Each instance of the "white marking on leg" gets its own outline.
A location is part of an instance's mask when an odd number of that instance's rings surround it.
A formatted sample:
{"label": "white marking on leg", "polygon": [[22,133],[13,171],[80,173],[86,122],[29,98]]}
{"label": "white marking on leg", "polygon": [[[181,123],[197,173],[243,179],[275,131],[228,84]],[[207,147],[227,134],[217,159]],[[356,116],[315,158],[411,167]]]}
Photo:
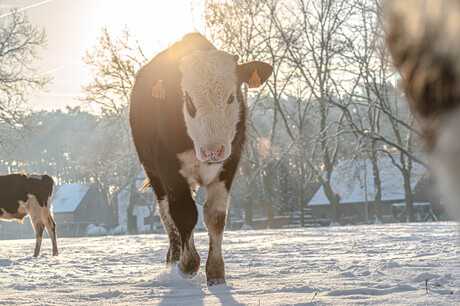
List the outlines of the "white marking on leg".
{"label": "white marking on leg", "polygon": [[25,176],[29,179],[33,179],[42,180],[43,176],[44,175],[27,175]]}
{"label": "white marking on leg", "polygon": [[206,272],[209,285],[225,282],[225,270],[221,247],[227,212],[229,200],[229,195],[224,183],[216,181],[208,186],[206,203],[203,210],[204,216],[204,222],[209,234],[209,252],[206,264]]}
{"label": "white marking on leg", "polygon": [[218,182],[213,182],[213,184],[209,185],[207,190],[206,201],[210,203],[212,203],[212,211],[226,212],[228,208],[229,199],[229,195],[224,183],[224,182],[220,181]]}
{"label": "white marking on leg", "polygon": [[169,204],[167,199],[165,196],[165,198],[159,201],[158,204],[158,208],[161,220],[163,224],[163,226],[167,234],[172,233],[179,237],[179,233],[177,228],[170,214],[169,208]]}

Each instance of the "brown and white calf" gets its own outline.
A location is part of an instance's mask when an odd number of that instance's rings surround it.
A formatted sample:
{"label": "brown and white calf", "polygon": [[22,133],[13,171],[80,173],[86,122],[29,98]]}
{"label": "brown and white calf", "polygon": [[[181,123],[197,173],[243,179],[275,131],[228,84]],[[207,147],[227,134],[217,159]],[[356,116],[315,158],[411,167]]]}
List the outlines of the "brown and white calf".
{"label": "brown and white calf", "polygon": [[441,191],[459,221],[460,219],[460,0],[386,0],[384,4],[383,19],[388,45],[392,54],[394,63],[400,72],[403,80],[403,85],[410,108],[420,124],[426,140],[432,166],[437,174]]}
{"label": "brown and white calf", "polygon": [[54,184],[52,178],[47,175],[37,175],[12,174],[8,175],[0,176],[0,219],[8,221],[16,220],[22,223],[24,218],[29,214],[31,223],[35,231],[36,237],[36,244],[34,254],[35,258],[39,255],[43,234],[45,227],[52,241],[53,251],[54,256],[58,255],[56,231],[56,225],[54,221],[51,206],[51,200]]}
{"label": "brown and white calf", "polygon": [[246,107],[241,88],[242,82],[261,84],[272,74],[272,67],[262,62],[251,62],[238,65],[238,56],[217,50],[207,39],[197,33],[185,35],[182,40],[159,54],[139,71],[132,93],[130,108],[130,122],[134,142],[141,162],[148,178],[147,186],[152,186],[157,198],[159,212],[170,243],[166,261],[170,264],[177,264],[186,277],[195,274],[200,267],[200,258],[194,246],[193,233],[198,214],[194,199],[194,190],[200,186],[207,186],[206,202],[203,211],[205,225],[209,233],[209,252],[206,264],[207,281],[209,285],[225,283],[225,272],[221,246],[229,202],[229,195],[233,179],[242,154],[245,140]]}

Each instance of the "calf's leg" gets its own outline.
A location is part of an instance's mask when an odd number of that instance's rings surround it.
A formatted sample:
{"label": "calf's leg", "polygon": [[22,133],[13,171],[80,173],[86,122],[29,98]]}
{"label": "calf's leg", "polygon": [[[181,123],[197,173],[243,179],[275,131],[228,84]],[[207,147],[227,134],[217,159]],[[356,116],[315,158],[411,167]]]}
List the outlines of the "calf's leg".
{"label": "calf's leg", "polygon": [[50,203],[48,203],[48,206],[42,208],[42,215],[44,223],[46,230],[52,241],[53,252],[53,256],[57,256],[58,254],[57,242],[56,225],[51,211],[50,210]]}
{"label": "calf's leg", "polygon": [[36,238],[36,244],[33,257],[38,257],[40,252],[43,234],[45,226],[44,225],[42,215],[42,211],[44,208],[40,206],[35,196],[29,196],[28,203],[28,210],[30,218],[31,223],[34,229]]}
{"label": "calf's leg", "polygon": [[225,270],[221,247],[222,243],[223,233],[225,228],[227,211],[229,199],[229,194],[224,183],[220,181],[217,181],[208,186],[206,202],[203,209],[204,218],[204,222],[209,234],[209,252],[206,264],[206,273],[208,285],[222,284],[225,283]]}

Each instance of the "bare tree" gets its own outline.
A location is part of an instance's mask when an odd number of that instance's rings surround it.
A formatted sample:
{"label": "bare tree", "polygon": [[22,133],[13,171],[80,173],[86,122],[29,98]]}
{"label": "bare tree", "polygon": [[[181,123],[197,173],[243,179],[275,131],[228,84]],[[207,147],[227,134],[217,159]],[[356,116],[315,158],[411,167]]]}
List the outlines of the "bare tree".
{"label": "bare tree", "polygon": [[[340,160],[361,157],[371,160],[376,218],[382,222],[382,188],[378,161],[383,156],[388,156],[400,171],[403,177],[409,220],[413,220],[411,176],[414,162],[426,166],[423,156],[417,155],[419,130],[413,124],[412,117],[402,105],[404,98],[396,88],[395,70],[390,68],[389,54],[382,38],[382,29],[377,17],[378,1],[301,0],[289,1],[266,0],[260,1],[235,0],[226,2],[208,1],[208,26],[211,34],[227,50],[238,53],[246,60],[261,58],[272,63],[275,68],[273,77],[268,81],[263,95],[253,97],[249,106],[249,139],[258,144],[252,146],[256,153],[245,158],[245,169],[251,169],[251,176],[260,178],[263,184],[268,218],[273,219],[272,199],[277,191],[271,188],[280,175],[276,170],[281,158],[286,158],[296,177],[298,205],[302,214],[310,187],[317,182],[322,186],[331,205],[333,222],[338,222],[341,214],[339,207],[340,198],[331,182],[332,172]],[[264,155],[260,150],[261,141],[267,144],[264,148],[272,154]]]}
{"label": "bare tree", "polygon": [[349,128],[353,133],[358,141],[357,154],[363,154],[371,160],[374,185],[374,200],[376,211],[376,218],[382,221],[381,200],[382,193],[378,160],[382,156],[388,156],[393,162],[394,166],[398,168],[403,176],[408,220],[415,221],[413,206],[413,193],[410,181],[412,175],[413,161],[426,167],[425,160],[416,154],[419,132],[413,123],[413,119],[404,106],[402,94],[395,88],[396,72],[392,67],[388,50],[382,36],[383,31],[378,18],[378,1],[358,3],[355,8],[356,18],[349,21],[348,27],[351,31],[347,37],[350,47],[347,55],[348,61],[344,74],[350,75],[350,82],[334,83],[338,91],[346,93],[343,98],[334,102],[344,112]]}
{"label": "bare tree", "polygon": [[4,14],[0,17],[0,147],[6,151],[14,149],[14,141],[21,131],[24,132],[26,127],[30,127],[30,123],[25,120],[28,110],[28,106],[27,102],[30,96],[37,94],[42,91],[49,82],[51,78],[45,74],[40,74],[38,70],[33,64],[34,60],[38,60],[40,51],[44,48],[46,38],[44,30],[39,29],[30,23],[25,13],[20,13],[16,11],[12,11]]}
{"label": "bare tree", "polygon": [[[340,217],[339,206],[339,198],[331,185],[331,174],[341,154],[341,136],[345,131],[343,127],[343,116],[337,113],[332,102],[339,94],[333,85],[341,75],[336,68],[343,65],[343,55],[348,47],[344,35],[346,22],[353,14],[353,2],[329,0],[325,1],[309,1],[299,0],[280,8],[276,1],[267,1],[277,28],[288,48],[288,55],[300,78],[299,83],[301,88],[302,100],[311,104],[310,112],[315,111],[314,121],[315,130],[310,132],[313,137],[304,138],[301,142],[306,142],[310,148],[305,155],[306,161],[311,171],[322,185],[325,193],[331,204],[333,222],[338,222]],[[279,17],[279,11],[286,13]],[[286,125],[286,129],[290,129],[290,126]]]}
{"label": "bare tree", "polygon": [[[238,54],[243,61],[256,60],[262,60],[271,64],[274,68],[273,74],[267,82],[264,90],[250,97],[248,114],[249,138],[257,145],[252,147],[257,151],[262,145],[264,154],[253,154],[245,156],[243,162],[246,174],[251,176],[249,170],[254,170],[255,174],[260,176],[263,184],[268,222],[271,228],[274,224],[274,200],[276,191],[272,187],[275,183],[277,166],[280,161],[280,152],[276,148],[280,146],[282,137],[277,137],[279,123],[280,119],[279,104],[291,81],[294,73],[286,68],[288,63],[286,46],[280,36],[274,23],[271,19],[269,9],[263,2],[247,0],[236,0],[228,2],[209,1],[207,5],[207,24],[211,36],[225,50]],[[253,115],[258,111],[265,112],[270,120],[270,124],[261,126],[261,120]],[[254,157],[258,160],[249,160]],[[246,98],[248,93],[245,88]],[[250,212],[248,207],[245,212]]]}
{"label": "bare tree", "polygon": [[[140,165],[131,138],[131,133],[128,121],[128,108],[131,91],[137,71],[148,61],[137,42],[133,39],[130,30],[126,29],[117,37],[112,37],[107,28],[103,28],[98,43],[93,49],[88,51],[83,60],[90,67],[93,77],[89,84],[82,86],[83,94],[81,101],[99,111],[104,119],[101,124],[105,125],[107,132],[97,141],[93,145],[92,149],[99,154],[88,155],[89,159],[85,163],[88,171],[92,172],[101,185],[111,186],[113,194],[124,187],[135,191],[136,180],[140,170]],[[91,156],[98,156],[98,159],[92,159]],[[101,151],[105,153],[100,155]]]}

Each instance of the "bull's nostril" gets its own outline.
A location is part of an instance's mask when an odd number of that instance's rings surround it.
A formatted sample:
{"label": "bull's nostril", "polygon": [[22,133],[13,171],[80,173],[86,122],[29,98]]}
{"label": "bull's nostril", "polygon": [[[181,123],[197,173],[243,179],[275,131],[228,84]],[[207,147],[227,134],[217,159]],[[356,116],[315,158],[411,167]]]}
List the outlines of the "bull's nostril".
{"label": "bull's nostril", "polygon": [[203,161],[216,161],[223,160],[223,159],[225,155],[225,148],[224,146],[218,147],[214,147],[210,146],[212,147],[200,147],[200,154]]}

